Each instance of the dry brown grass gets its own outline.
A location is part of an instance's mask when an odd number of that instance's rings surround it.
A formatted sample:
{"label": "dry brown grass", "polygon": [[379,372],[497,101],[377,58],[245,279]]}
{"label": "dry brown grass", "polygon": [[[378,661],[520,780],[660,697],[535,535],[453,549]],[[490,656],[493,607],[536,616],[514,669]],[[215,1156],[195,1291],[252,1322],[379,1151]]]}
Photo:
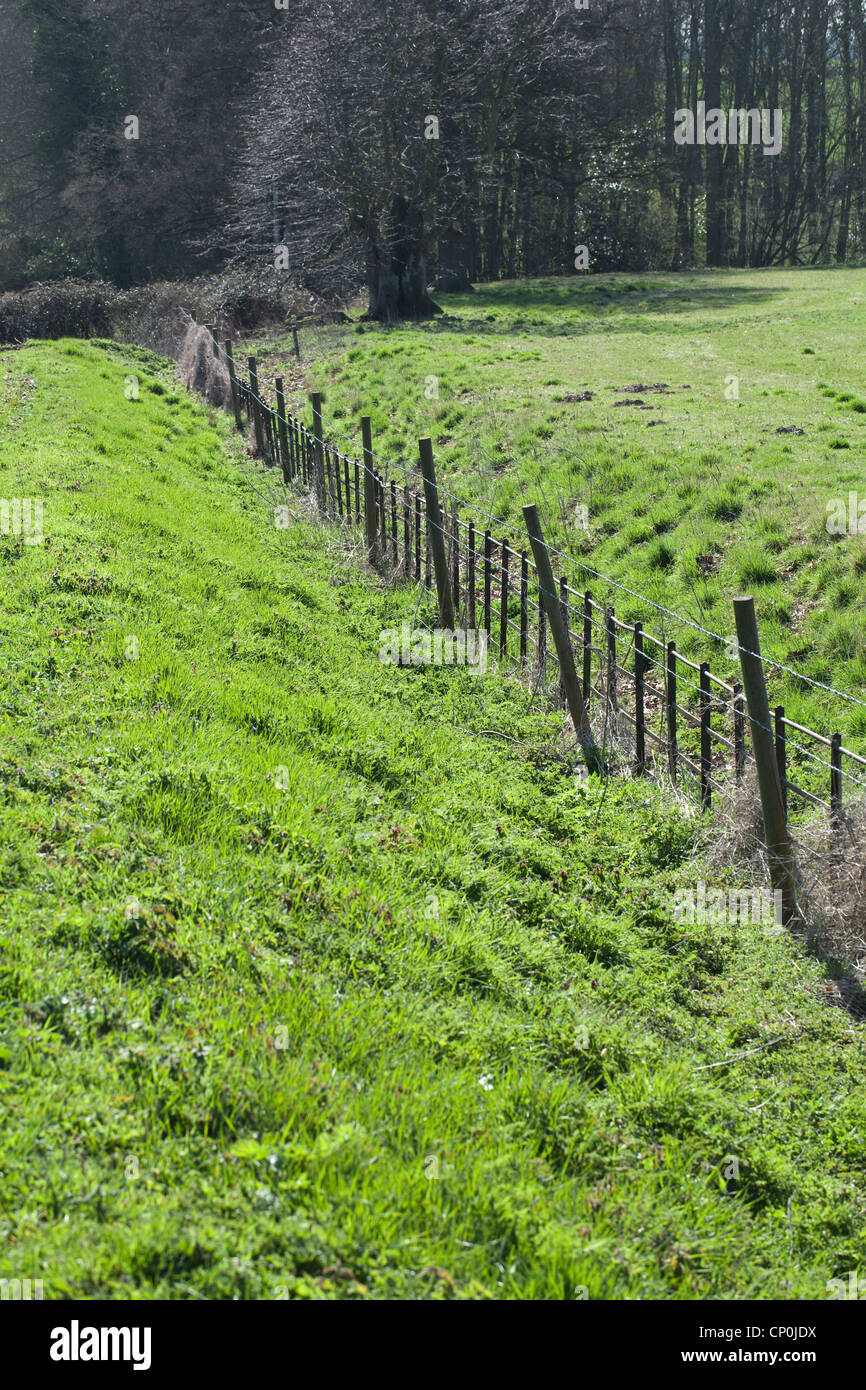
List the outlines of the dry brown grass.
{"label": "dry brown grass", "polygon": [[[826,995],[828,1002],[839,1004],[861,1015],[866,1009],[866,865],[866,806],[849,805],[842,825],[834,826],[827,812],[817,808],[809,820],[791,825],[799,879],[798,904],[800,919],[793,929],[829,968]],[[765,844],[759,791],[754,767],[749,769],[739,785],[732,778],[714,800],[714,813],[705,851],[713,867],[721,871],[730,870],[764,888],[770,885],[770,865]]]}
{"label": "dry brown grass", "polygon": [[178,363],[180,377],[186,386],[202,395],[212,404],[228,411],[232,409],[230,378],[222,355],[214,356],[211,336],[205,328],[192,322],[188,329],[182,345]]}

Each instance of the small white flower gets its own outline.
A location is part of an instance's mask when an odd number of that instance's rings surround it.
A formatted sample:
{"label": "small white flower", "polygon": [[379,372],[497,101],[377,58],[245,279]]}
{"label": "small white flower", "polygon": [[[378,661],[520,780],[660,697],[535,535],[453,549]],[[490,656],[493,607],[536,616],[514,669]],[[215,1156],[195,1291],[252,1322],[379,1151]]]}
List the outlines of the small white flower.
{"label": "small white flower", "polygon": [[483,1074],[479,1079],[478,1085],[485,1091],[489,1091],[493,1089],[493,1078],[492,1074]]}

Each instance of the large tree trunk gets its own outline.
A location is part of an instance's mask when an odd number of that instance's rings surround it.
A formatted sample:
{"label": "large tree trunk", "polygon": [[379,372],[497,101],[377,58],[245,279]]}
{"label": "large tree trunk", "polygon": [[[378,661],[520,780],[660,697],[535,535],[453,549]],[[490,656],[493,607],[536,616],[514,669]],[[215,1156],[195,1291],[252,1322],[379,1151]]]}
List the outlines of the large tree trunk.
{"label": "large tree trunk", "polygon": [[389,322],[397,320],[429,318],[443,311],[428,295],[422,214],[401,195],[392,201],[389,236],[383,238],[376,227],[369,236],[367,255],[367,276],[369,303],[365,318]]}
{"label": "large tree trunk", "polygon": [[459,292],[472,293],[474,289],[471,278],[473,254],[471,233],[466,230],[472,223],[472,213],[467,199],[461,198],[440,228],[438,238],[438,268],[436,288],[445,292]]}

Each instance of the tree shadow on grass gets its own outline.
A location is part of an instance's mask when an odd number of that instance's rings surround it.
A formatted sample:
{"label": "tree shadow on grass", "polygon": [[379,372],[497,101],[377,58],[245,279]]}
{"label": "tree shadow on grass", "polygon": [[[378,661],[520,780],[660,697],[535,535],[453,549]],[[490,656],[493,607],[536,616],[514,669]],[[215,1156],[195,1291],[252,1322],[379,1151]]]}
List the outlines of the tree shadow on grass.
{"label": "tree shadow on grass", "polygon": [[690,311],[713,312],[721,309],[763,305],[790,292],[789,288],[754,287],[730,279],[722,283],[711,283],[707,275],[678,277],[649,273],[625,278],[597,276],[525,281],[496,282],[477,286],[473,294],[439,294],[445,313],[434,321],[418,323],[419,330],[431,333],[452,332],[511,335],[525,331],[537,336],[571,336],[599,332],[640,332],[640,313],[646,314],[646,332],[658,327],[655,318],[661,314],[682,314]]}

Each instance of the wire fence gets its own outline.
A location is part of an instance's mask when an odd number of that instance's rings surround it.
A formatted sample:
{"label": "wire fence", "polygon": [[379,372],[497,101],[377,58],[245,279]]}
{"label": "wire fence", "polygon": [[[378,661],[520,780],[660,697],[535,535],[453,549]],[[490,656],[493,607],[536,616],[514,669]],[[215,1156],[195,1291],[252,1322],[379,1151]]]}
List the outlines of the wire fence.
{"label": "wire fence", "polygon": [[[647,631],[643,621],[620,622],[611,603],[598,602],[590,586],[579,592],[560,576],[557,594],[544,591],[531,552],[510,536],[494,537],[491,517],[438,484],[431,516],[421,470],[398,467],[374,451],[367,432],[362,449],[338,428],[329,432],[355,447],[351,453],[324,437],[320,398],[314,395],[311,427],[286,408],[281,379],[276,379],[276,404],[266,401],[252,357],[246,369],[209,331],[215,356],[226,361],[237,428],[255,431],[256,450],[266,466],[281,470],[284,485],[313,491],[321,518],[361,533],[370,562],[390,579],[433,587],[433,530],[442,536],[456,628],[476,632],[504,666],[518,669],[562,706],[566,705],[563,673],[549,643],[545,599],[556,601],[573,653],[583,701],[589,717],[603,728],[606,749],[637,776],[663,775],[706,810],[731,776],[740,783],[754,759],[749,730],[759,727],[747,708],[742,686],[717,677],[708,662],[696,663],[685,656],[674,641]],[[786,814],[812,805],[826,809],[836,826],[844,826],[843,787],[866,792],[866,758],[843,745],[841,732],[827,736],[788,718],[781,704],[772,710],[772,734]],[[751,657],[752,652],[548,545],[548,554],[605,585],[647,605],[647,609]],[[770,665],[846,701],[866,707],[866,702],[774,661]]]}

